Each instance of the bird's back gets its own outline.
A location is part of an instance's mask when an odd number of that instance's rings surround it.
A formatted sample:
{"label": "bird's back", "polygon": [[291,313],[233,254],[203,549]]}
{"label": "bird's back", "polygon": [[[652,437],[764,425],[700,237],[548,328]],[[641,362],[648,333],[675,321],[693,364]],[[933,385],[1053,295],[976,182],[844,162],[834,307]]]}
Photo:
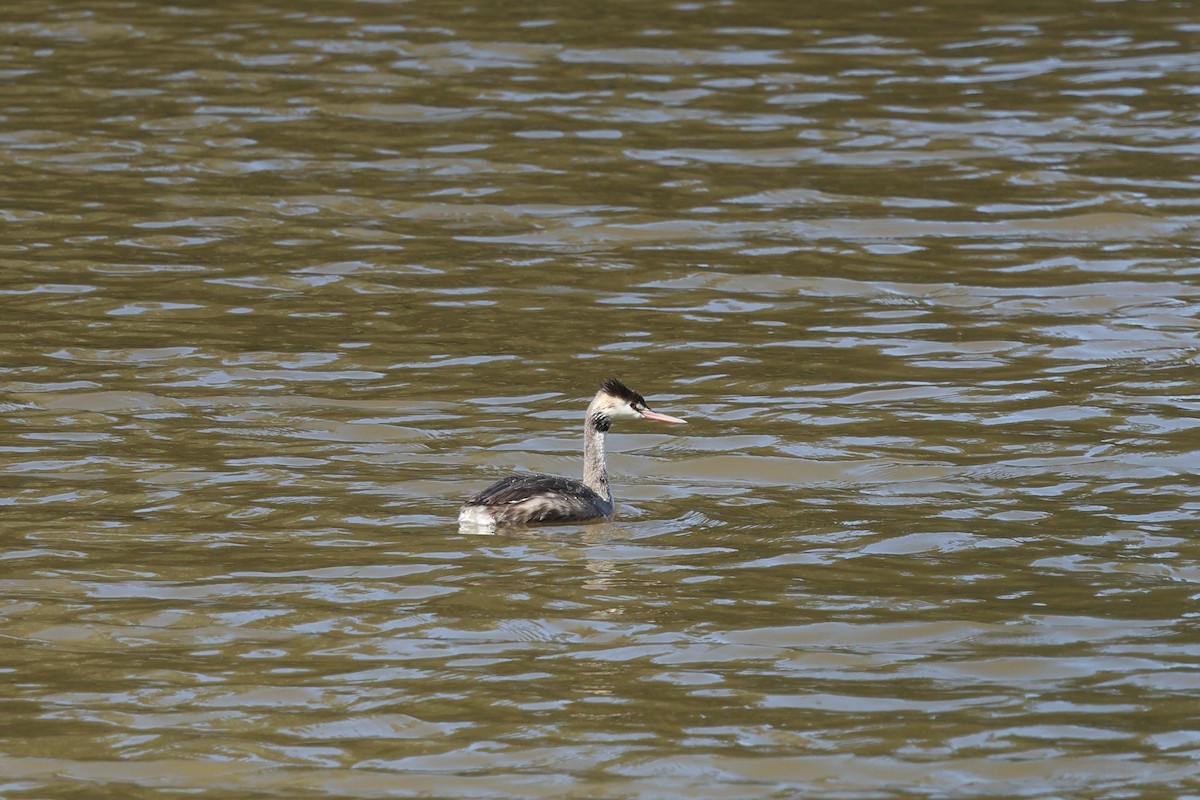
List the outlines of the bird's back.
{"label": "bird's back", "polygon": [[460,511],[459,521],[478,523],[489,519],[493,524],[582,521],[608,516],[612,510],[612,502],[604,500],[594,491],[580,481],[542,474],[519,474],[503,478],[467,500]]}

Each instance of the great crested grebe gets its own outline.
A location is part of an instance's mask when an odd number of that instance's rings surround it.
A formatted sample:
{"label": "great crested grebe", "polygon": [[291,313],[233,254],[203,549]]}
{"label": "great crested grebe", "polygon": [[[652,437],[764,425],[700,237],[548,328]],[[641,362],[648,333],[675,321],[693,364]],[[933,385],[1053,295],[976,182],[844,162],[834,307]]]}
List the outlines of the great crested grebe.
{"label": "great crested grebe", "polygon": [[505,477],[467,500],[461,508],[458,519],[461,525],[489,528],[504,524],[584,521],[611,516],[614,506],[605,463],[604,435],[615,420],[644,419],[683,424],[685,420],[651,411],[642,395],[626,386],[614,377],[604,382],[587,409],[584,430],[584,469],[582,481],[542,474],[519,474]]}

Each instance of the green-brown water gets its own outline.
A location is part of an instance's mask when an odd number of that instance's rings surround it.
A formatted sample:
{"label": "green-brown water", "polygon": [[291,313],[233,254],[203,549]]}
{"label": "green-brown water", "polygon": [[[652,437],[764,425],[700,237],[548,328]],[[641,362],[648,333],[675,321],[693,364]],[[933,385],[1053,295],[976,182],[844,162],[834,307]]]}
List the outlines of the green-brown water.
{"label": "green-brown water", "polygon": [[[281,4],[10,3],[0,17],[0,409],[0,796],[17,800],[56,797],[906,798],[1183,796],[1200,782],[1198,468],[1200,28],[1188,3],[819,3],[731,2],[478,4],[301,1]],[[512,469],[577,474],[583,409],[600,380],[618,375],[688,427],[627,426],[608,438],[619,511],[613,523],[462,535],[453,521],[461,499]]]}

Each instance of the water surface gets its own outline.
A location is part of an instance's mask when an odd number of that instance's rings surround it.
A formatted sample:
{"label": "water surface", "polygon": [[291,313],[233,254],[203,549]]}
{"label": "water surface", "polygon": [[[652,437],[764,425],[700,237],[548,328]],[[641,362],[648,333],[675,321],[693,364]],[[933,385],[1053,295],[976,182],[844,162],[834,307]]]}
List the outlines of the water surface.
{"label": "water surface", "polygon": [[[5,798],[194,794],[206,797],[1032,797],[1181,795],[1200,778],[1197,445],[1198,42],[1187,5],[1130,3],[728,3],[472,6],[446,3],[14,4],[2,23],[0,131],[0,390],[7,435],[0,444],[0,774]],[[609,437],[618,511],[613,522],[463,535],[454,522],[460,500],[512,469],[578,473],[583,408],[604,377],[618,375],[688,427],[626,426]]]}

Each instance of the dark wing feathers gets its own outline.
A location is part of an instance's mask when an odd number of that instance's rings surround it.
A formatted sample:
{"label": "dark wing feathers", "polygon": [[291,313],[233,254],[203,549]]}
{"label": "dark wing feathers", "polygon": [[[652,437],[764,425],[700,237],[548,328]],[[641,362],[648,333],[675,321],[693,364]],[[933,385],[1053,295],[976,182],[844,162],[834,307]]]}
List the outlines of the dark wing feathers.
{"label": "dark wing feathers", "polygon": [[[465,506],[486,506],[498,521],[548,522],[580,520],[603,516],[606,512],[598,495],[579,481],[560,477],[541,474],[518,474],[503,478],[467,500]],[[517,505],[540,497],[548,502],[535,504],[536,508],[516,509]]]}
{"label": "dark wing feathers", "polygon": [[487,506],[502,505],[521,502],[538,492],[569,493],[580,488],[586,489],[580,482],[561,477],[538,474],[518,474],[505,477],[470,498],[466,504]]}

